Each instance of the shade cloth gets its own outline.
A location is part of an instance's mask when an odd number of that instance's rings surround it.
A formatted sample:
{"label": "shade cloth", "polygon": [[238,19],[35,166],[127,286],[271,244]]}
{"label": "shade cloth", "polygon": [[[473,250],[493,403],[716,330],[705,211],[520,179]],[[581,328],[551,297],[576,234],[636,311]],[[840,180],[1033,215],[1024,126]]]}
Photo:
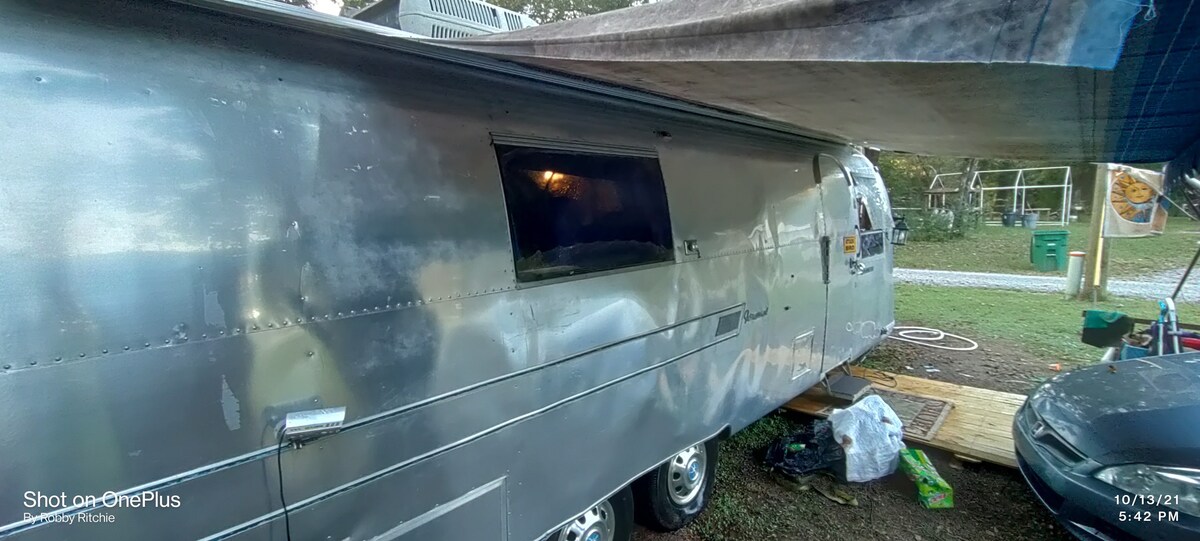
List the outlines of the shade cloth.
{"label": "shade cloth", "polygon": [[1138,163],[1167,161],[1184,153],[1200,137],[1200,53],[1191,54],[1200,39],[1200,5],[1192,9],[1194,0],[1159,0],[1148,6],[1124,0],[671,0],[513,32],[440,42],[450,46],[798,126],[832,138],[895,150],[941,155]]}

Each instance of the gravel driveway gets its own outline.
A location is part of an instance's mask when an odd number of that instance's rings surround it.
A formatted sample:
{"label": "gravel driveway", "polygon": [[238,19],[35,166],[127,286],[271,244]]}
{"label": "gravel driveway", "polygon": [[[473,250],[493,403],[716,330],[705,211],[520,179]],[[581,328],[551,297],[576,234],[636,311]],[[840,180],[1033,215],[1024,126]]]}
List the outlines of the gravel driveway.
{"label": "gravel driveway", "polygon": [[[894,274],[895,279],[900,282],[925,285],[957,287],[977,287],[1060,293],[1064,291],[1066,279],[1062,276],[1046,276],[915,269],[895,268]],[[1177,282],[1162,280],[1168,276],[1163,275],[1155,281],[1141,281],[1118,279],[1109,279],[1108,290],[1111,295],[1152,299],[1158,299],[1171,295]],[[1177,300],[1184,301],[1200,301],[1200,276],[1193,276],[1184,288]],[[1177,277],[1182,271],[1171,274]]]}

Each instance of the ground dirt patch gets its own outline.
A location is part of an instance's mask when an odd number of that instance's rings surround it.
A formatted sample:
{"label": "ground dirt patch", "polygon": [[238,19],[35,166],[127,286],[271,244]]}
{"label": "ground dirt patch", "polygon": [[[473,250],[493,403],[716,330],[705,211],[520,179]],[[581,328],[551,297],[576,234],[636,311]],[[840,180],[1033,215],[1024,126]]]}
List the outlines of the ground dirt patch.
{"label": "ground dirt patch", "polygon": [[1071,540],[1035,498],[1016,471],[986,464],[952,464],[949,455],[925,447],[938,470],[955,489],[955,509],[930,511],[917,504],[914,485],[899,473],[876,482],[849,485],[845,489],[860,502],[857,508],[834,503],[812,490],[800,491],[760,465],[757,451],[773,438],[795,429],[805,416],[781,412],[768,416],[723,444],[713,502],[697,522],[680,531],[665,534],[639,529],[634,536],[638,541],[806,540],[944,540],[948,541],[1021,540]]}
{"label": "ground dirt patch", "polygon": [[883,371],[1012,393],[1026,394],[1043,381],[1056,373],[1050,366],[1050,362],[1034,357],[1018,346],[996,340],[989,340],[983,343],[978,350],[970,352],[940,350],[893,340],[888,340],[868,355],[861,366]]}

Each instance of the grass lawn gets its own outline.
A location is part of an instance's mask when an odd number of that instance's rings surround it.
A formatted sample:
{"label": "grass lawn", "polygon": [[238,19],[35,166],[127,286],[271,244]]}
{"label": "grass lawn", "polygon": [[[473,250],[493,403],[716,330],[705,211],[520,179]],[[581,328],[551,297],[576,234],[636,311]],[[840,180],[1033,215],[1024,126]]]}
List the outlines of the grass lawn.
{"label": "grass lawn", "polygon": [[[896,289],[896,321],[934,327],[980,341],[1000,340],[1019,345],[1032,356],[1054,362],[1090,362],[1099,358],[1101,350],[1080,342],[1081,310],[1093,308],[1121,311],[1135,317],[1153,319],[1157,314],[1157,301],[1124,298],[1098,303],[1064,300],[1061,295],[991,289],[924,286],[897,284]],[[1177,307],[1181,322],[1200,322],[1200,307],[1182,303]]]}
{"label": "grass lawn", "polygon": [[[1043,274],[1034,270],[1029,258],[1031,231],[1023,228],[1008,228],[996,226],[982,226],[966,238],[945,242],[912,242],[895,250],[897,267],[927,269],[1028,274]],[[1196,250],[1196,242],[1200,240],[1197,224],[1186,217],[1169,219],[1164,235],[1157,237],[1130,239],[1109,239],[1110,259],[1109,266],[1111,277],[1138,277],[1148,273],[1169,270],[1185,267]],[[1069,245],[1071,250],[1084,250],[1089,226],[1087,217],[1082,217],[1080,221],[1065,228],[1070,232]],[[1041,225],[1040,230],[1062,229],[1054,225]]]}

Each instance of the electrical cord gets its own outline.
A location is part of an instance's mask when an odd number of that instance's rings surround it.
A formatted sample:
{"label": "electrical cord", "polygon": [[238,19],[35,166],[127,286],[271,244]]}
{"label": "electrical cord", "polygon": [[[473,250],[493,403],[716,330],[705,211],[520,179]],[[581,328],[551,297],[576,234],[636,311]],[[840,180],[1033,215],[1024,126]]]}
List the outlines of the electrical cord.
{"label": "electrical cord", "polygon": [[[965,337],[945,332],[939,329],[911,326],[896,326],[893,334],[887,335],[887,338],[932,348],[953,351],[975,351],[979,346],[977,342]],[[935,343],[943,340],[947,337],[967,343],[967,346],[952,346]]]}
{"label": "electrical cord", "polygon": [[277,468],[278,474],[279,496],[285,522],[286,540],[291,541],[290,528],[290,519],[284,491],[282,463],[282,453],[284,446],[284,435],[281,430],[278,442],[277,449]]}
{"label": "electrical cord", "polygon": [[[268,509],[272,506],[272,497],[269,492],[269,463],[265,460],[259,461],[264,485],[264,494],[266,498],[266,505]],[[271,428],[270,424],[265,424],[260,434],[260,441],[268,439],[267,433]],[[269,534],[270,538],[274,539],[275,523],[271,522],[269,525]]]}

